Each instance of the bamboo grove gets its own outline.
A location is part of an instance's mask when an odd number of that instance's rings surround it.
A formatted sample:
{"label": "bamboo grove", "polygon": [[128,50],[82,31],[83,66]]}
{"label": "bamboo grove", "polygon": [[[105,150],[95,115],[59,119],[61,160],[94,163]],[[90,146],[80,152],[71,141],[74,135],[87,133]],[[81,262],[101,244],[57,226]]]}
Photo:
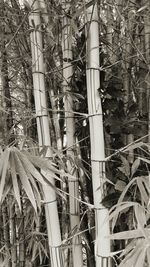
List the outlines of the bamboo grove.
{"label": "bamboo grove", "polygon": [[149,176],[150,164],[150,18],[150,2],[146,0],[125,1],[121,0],[77,0],[0,0],[0,112],[1,116],[0,127],[0,267],[36,267],[40,266],[61,267],[105,267],[150,266],[150,180]]}

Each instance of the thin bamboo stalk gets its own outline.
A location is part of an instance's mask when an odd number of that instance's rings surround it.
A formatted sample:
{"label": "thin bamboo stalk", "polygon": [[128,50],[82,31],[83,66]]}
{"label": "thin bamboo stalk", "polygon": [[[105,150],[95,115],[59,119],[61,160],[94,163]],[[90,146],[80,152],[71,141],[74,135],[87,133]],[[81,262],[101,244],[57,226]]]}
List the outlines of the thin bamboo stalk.
{"label": "thin bamboo stalk", "polygon": [[9,221],[7,206],[6,206],[7,204],[5,203],[7,202],[3,203],[2,209],[3,225],[3,230],[4,242],[6,250],[6,254],[8,258],[7,265],[6,267],[12,267],[11,262],[10,244],[10,236]]}
{"label": "thin bamboo stalk", "polygon": [[[124,39],[125,37],[123,60],[123,73],[124,71],[123,78],[123,84],[125,93],[124,100],[124,110],[126,115],[129,107],[129,103],[132,98],[132,92],[131,73],[132,60],[130,59],[129,59],[132,54],[133,50],[132,39],[134,31],[134,26],[133,21],[131,15],[129,15],[128,18],[127,25],[128,27],[125,33]],[[134,151],[132,150],[130,150],[128,154],[128,161],[132,164],[134,160]],[[131,133],[130,132],[127,136],[126,144],[125,145],[133,142],[134,140],[134,135]],[[136,1],[132,1],[132,3],[130,3],[130,7],[131,9],[134,8],[134,2]]]}
{"label": "thin bamboo stalk", "polygon": [[16,216],[15,212],[15,208],[14,204],[11,198],[11,202],[9,206],[10,222],[10,237],[11,251],[11,255],[12,267],[16,267],[17,263],[17,247],[16,232],[16,225],[15,214]]}
{"label": "thin bamboo stalk", "polygon": [[[149,133],[148,139],[148,143],[150,143],[150,17],[148,12],[147,12],[144,18],[144,29],[145,45],[145,56],[147,64],[147,73],[145,81],[146,81],[147,94],[147,98],[148,114],[148,135]],[[148,3],[148,11],[150,8],[150,3]],[[143,4],[147,4],[145,0],[143,2]]]}
{"label": "thin bamboo stalk", "polygon": [[95,211],[96,234],[95,239],[95,258],[97,267],[107,267],[111,265],[110,254],[110,241],[107,237],[109,234],[109,223],[106,219],[108,215],[108,209],[103,206],[101,202],[104,196],[105,180],[105,158],[103,128],[102,108],[98,90],[100,87],[100,82],[99,59],[99,38],[98,19],[97,4],[96,4],[87,9],[87,72],[87,86],[88,102],[89,118],[90,128],[91,150],[91,159],[92,173],[93,191]]}
{"label": "thin bamboo stalk", "polygon": [[25,242],[24,227],[24,216],[23,211],[21,212],[19,212],[18,217],[19,224],[18,227],[18,231],[19,247],[19,266],[21,267],[25,267]]}
{"label": "thin bamboo stalk", "polygon": [[[67,16],[64,16],[63,19],[62,41],[63,55],[63,90],[65,95],[64,98],[65,120],[66,124],[66,128],[67,150],[67,159],[68,157],[67,166],[69,172],[75,176],[74,180],[68,180],[69,188],[69,196],[70,218],[70,226],[72,234],[79,230],[80,222],[80,211],[79,202],[76,200],[79,199],[79,182],[77,173],[73,162],[75,159],[75,122],[73,110],[73,101],[71,93],[71,88],[70,84],[73,73],[73,68],[71,63],[72,59],[72,35],[71,28],[70,24],[71,22]],[[78,234],[78,236],[72,238],[72,249],[73,267],[82,267],[83,263],[82,248],[81,238]],[[68,2],[62,2],[63,9],[70,8],[70,3]]]}
{"label": "thin bamboo stalk", "polygon": [[[32,11],[29,17],[29,20],[32,31],[30,36],[31,40],[32,60],[32,69],[33,81],[35,104],[36,112],[36,116],[38,134],[39,146],[41,148],[44,146],[48,148],[46,157],[52,157],[51,142],[50,138],[49,123],[47,108],[46,99],[45,81],[44,72],[43,46],[42,41],[42,34],[40,28],[41,23],[40,16],[40,10],[38,1],[32,1],[31,8],[32,6]],[[45,203],[45,207],[47,226],[49,247],[51,262],[51,267],[63,267],[63,260],[61,244],[61,237],[57,205],[56,193],[51,187],[47,185],[48,186],[43,186],[44,197]],[[51,176],[49,178],[52,184],[55,185],[55,181]]]}

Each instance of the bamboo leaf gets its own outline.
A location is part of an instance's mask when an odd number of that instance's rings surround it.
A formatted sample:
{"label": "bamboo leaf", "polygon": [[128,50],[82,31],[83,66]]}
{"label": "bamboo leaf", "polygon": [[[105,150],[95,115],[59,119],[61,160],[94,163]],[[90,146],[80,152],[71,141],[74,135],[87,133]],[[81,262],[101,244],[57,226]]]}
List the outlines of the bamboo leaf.
{"label": "bamboo leaf", "polygon": [[138,9],[137,12],[138,13],[144,10],[149,6],[145,5],[144,6]]}
{"label": "bamboo leaf", "polygon": [[121,155],[120,158],[121,156],[122,163],[123,163],[121,167],[117,168],[122,172],[128,177],[130,176],[130,167],[129,163],[126,158]]}
{"label": "bamboo leaf", "polygon": [[21,208],[20,193],[20,191],[18,183],[17,175],[16,170],[14,157],[13,152],[13,150],[10,155],[10,169],[12,180],[13,188],[16,200],[18,204],[20,212],[21,212],[22,209]]}
{"label": "bamboo leaf", "polygon": [[147,160],[149,159],[139,157],[139,159],[149,164],[150,164],[150,160]]}
{"label": "bamboo leaf", "polygon": [[130,253],[128,252],[131,252],[134,248],[136,246],[136,242],[137,242],[134,238],[133,240],[128,243],[130,244],[127,244],[125,248],[120,255],[120,258],[124,257]]}
{"label": "bamboo leaf", "polygon": [[2,203],[8,194],[9,193],[10,193],[12,186],[10,182],[11,181],[6,181],[6,185],[5,185],[2,198]]}
{"label": "bamboo leaf", "polygon": [[2,153],[0,157],[0,177],[2,172],[3,166],[4,158],[3,154],[4,156],[5,151],[3,152]]}
{"label": "bamboo leaf", "polygon": [[33,262],[35,260],[37,252],[38,246],[39,245],[37,241],[35,242],[34,243],[34,244],[32,248],[32,256],[31,261]]}
{"label": "bamboo leaf", "polygon": [[131,186],[136,182],[139,177],[136,177],[132,179],[125,188],[123,192],[121,194],[119,198],[118,203],[121,203],[123,200],[126,194],[130,187]]}
{"label": "bamboo leaf", "polygon": [[146,225],[146,218],[145,213],[142,206],[138,205],[136,206],[135,207],[135,214],[138,225],[138,227],[141,231],[142,232],[144,237],[146,238],[144,239],[147,239],[147,235],[145,229],[144,230],[144,225]]}
{"label": "bamboo leaf", "polygon": [[140,254],[138,256],[135,263],[135,267],[143,267],[144,265],[144,263],[146,255],[146,247],[143,247]]}
{"label": "bamboo leaf", "polygon": [[[63,181],[57,177],[54,172],[45,167],[47,167],[47,160],[42,159],[42,158],[36,157],[35,156],[34,159],[37,158],[36,159],[38,158],[39,162],[40,160],[43,167],[43,163],[44,161],[44,166],[46,170],[47,171],[42,171],[42,174],[35,168],[33,164],[31,158],[30,156],[28,160],[29,153],[22,153],[15,148],[15,150],[23,165],[26,173],[28,173],[28,176],[32,182],[33,184],[33,181],[32,176],[43,185],[45,185],[45,187],[48,183],[53,189],[55,191],[62,197],[63,197],[61,193],[57,190],[56,186],[51,183],[51,179],[53,178],[57,178],[58,180]],[[55,170],[55,167],[52,168]],[[38,194],[36,191],[36,195]],[[39,197],[38,195],[38,199],[39,201]],[[31,175],[31,176],[29,175],[30,173]],[[49,168],[49,165],[48,166]]]}
{"label": "bamboo leaf", "polygon": [[145,203],[147,206],[149,199],[149,197],[147,193],[141,180],[142,179],[137,179],[137,183],[141,196],[141,198]]}
{"label": "bamboo leaf", "polygon": [[30,173],[26,174],[28,175],[31,183],[32,183],[33,187],[32,189],[34,193],[37,203],[37,205],[40,211],[41,209],[41,196],[35,181],[33,177],[32,177]]}
{"label": "bamboo leaf", "polygon": [[[110,239],[119,240],[126,239],[124,240],[128,239],[131,239],[144,237],[143,235],[143,231],[142,233],[141,229],[136,229],[134,230],[130,230],[117,233],[113,234],[112,233],[109,237]],[[150,237],[150,229],[146,228],[144,228],[145,232],[147,235],[148,236]]]}
{"label": "bamboo leaf", "polygon": [[71,179],[72,179],[76,178],[72,175],[62,170],[58,170],[55,166],[57,166],[49,159],[47,159],[35,156],[29,154],[29,153],[25,151],[22,153],[26,154],[31,163],[36,167],[49,173],[48,174],[48,175],[59,181],[61,181],[63,180],[56,175],[59,175],[60,177],[65,176]]}
{"label": "bamboo leaf", "polygon": [[27,157],[27,156],[22,153],[21,152],[17,150],[16,153],[18,153],[18,155],[21,160],[22,164],[23,164],[26,171],[27,172],[31,174],[35,179],[41,183],[41,184],[46,185],[46,183],[43,178],[39,171],[37,170]]}
{"label": "bamboo leaf", "polygon": [[140,160],[138,157],[133,163],[131,169],[131,173],[132,177],[137,170],[140,164]]}
{"label": "bamboo leaf", "polygon": [[142,249],[142,245],[140,243],[138,247],[137,245],[135,250],[134,248],[125,258],[121,263],[119,266],[120,267],[124,267],[135,266],[135,263],[138,256]]}
{"label": "bamboo leaf", "polygon": [[[119,203],[115,205],[111,208],[109,212],[110,212],[109,219],[110,220],[112,220],[113,218],[112,225],[112,229],[114,229],[119,213],[123,211],[125,209],[136,206],[137,205],[139,204],[135,202],[122,202],[120,203]],[[114,209],[115,207],[115,211]]]}
{"label": "bamboo leaf", "polygon": [[55,167],[56,165],[51,162],[50,159],[45,159],[44,157],[44,159],[40,157],[31,155],[27,152],[24,151],[23,153],[27,155],[28,159],[32,162],[32,164],[38,168],[45,170],[47,170],[51,171],[52,174],[55,175],[55,179],[56,178],[58,177],[54,174],[60,174],[61,172]]}
{"label": "bamboo leaf", "polygon": [[144,143],[143,142],[139,142],[137,143],[136,143],[130,146],[123,150],[124,152],[131,151],[144,145]]}
{"label": "bamboo leaf", "polygon": [[26,194],[27,194],[28,197],[30,201],[36,212],[37,212],[37,207],[33,191],[29,181],[26,173],[23,166],[21,161],[18,156],[17,153],[14,153],[14,157],[18,172],[19,176],[21,181]]}
{"label": "bamboo leaf", "polygon": [[150,266],[150,247],[148,247],[147,250],[147,258],[148,266]]}
{"label": "bamboo leaf", "polygon": [[115,185],[115,189],[122,192],[125,188],[126,187],[126,183],[125,182],[121,180],[117,180],[116,184]]}
{"label": "bamboo leaf", "polygon": [[77,10],[73,16],[73,20],[74,19],[80,16],[81,13],[84,12],[84,11],[95,3],[95,0],[91,0],[91,1],[87,3],[86,4],[84,0],[82,7],[77,9]]}
{"label": "bamboo leaf", "polygon": [[2,174],[0,182],[0,201],[1,201],[3,194],[4,187],[6,182],[6,176],[8,168],[9,158],[10,153],[10,149],[8,147],[8,150],[7,148],[3,154],[3,163],[2,170]]}

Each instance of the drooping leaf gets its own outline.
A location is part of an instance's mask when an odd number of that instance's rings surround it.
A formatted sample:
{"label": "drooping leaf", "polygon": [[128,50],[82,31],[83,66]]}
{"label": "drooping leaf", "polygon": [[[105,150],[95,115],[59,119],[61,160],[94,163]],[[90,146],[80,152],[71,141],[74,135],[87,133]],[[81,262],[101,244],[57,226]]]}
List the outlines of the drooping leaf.
{"label": "drooping leaf", "polygon": [[41,196],[35,180],[30,173],[27,173],[28,176],[31,184],[32,184],[32,188],[37,204],[37,205],[40,211],[41,209]]}
{"label": "drooping leaf", "polygon": [[123,192],[122,192],[118,201],[118,203],[121,203],[123,200],[126,194],[130,187],[131,186],[134,184],[139,177],[136,177],[134,178],[128,183]]}
{"label": "drooping leaf", "polygon": [[17,154],[18,153],[14,153],[14,158],[16,166],[19,176],[20,179],[26,194],[27,194],[28,197],[30,201],[36,212],[37,212],[37,207],[33,191],[30,183],[28,179],[28,177],[20,159]]}
{"label": "drooping leaf", "polygon": [[135,265],[135,263],[137,259],[143,248],[142,243],[143,242],[139,243],[136,247],[136,249],[133,249],[123,260],[119,266],[120,267],[136,266]]}
{"label": "drooping leaf", "polygon": [[31,174],[35,179],[41,183],[41,184],[46,185],[46,184],[41,174],[40,173],[34,166],[31,162],[26,155],[17,150],[16,153],[18,153],[18,155],[22,163],[23,164],[26,171],[27,172]]}
{"label": "drooping leaf", "polygon": [[131,173],[132,177],[137,170],[140,164],[140,160],[138,157],[133,163],[131,169]]}
{"label": "drooping leaf", "polygon": [[5,184],[3,192],[2,201],[3,202],[6,197],[11,191],[12,185],[10,181],[10,179],[7,181],[6,179],[6,184]]}
{"label": "drooping leaf", "polygon": [[144,267],[144,265],[146,254],[146,246],[142,248],[141,253],[140,252],[135,262],[135,267]]}
{"label": "drooping leaf", "polygon": [[150,247],[148,247],[147,250],[147,258],[148,266],[150,266]]}
{"label": "drooping leaf", "polygon": [[145,211],[141,205],[136,205],[138,206],[135,206],[134,210],[136,219],[137,221],[138,227],[141,231],[142,232],[144,237],[147,239],[147,235],[145,230],[144,227],[146,224],[146,220]]}
{"label": "drooping leaf", "polygon": [[44,171],[47,172],[48,176],[50,177],[50,176],[57,180],[62,181],[62,179],[60,177],[64,176],[70,178],[70,179],[74,179],[74,176],[70,174],[65,172],[65,171],[61,169],[62,170],[57,169],[56,165],[49,159],[39,157],[35,156],[32,155],[25,151],[23,153],[27,155],[27,157],[30,161],[35,167],[39,168]]}
{"label": "drooping leaf", "polygon": [[1,173],[0,188],[0,201],[1,201],[3,194],[4,187],[6,182],[6,176],[8,168],[9,158],[10,153],[10,149],[9,148],[5,150],[2,156],[3,156],[2,165],[3,163]]}
{"label": "drooping leaf", "polygon": [[20,211],[21,213],[21,207],[20,194],[20,190],[19,188],[17,176],[15,162],[13,152],[13,150],[10,155],[10,171],[12,179],[13,188],[16,200],[18,204]]}
{"label": "drooping leaf", "polygon": [[136,240],[134,239],[128,243],[125,248],[120,255],[120,258],[125,257],[128,253],[129,255],[129,252],[133,250],[133,249],[136,245]]}
{"label": "drooping leaf", "polygon": [[121,157],[120,155],[123,165],[122,163],[122,167],[117,168],[121,171],[128,177],[130,176],[130,167],[129,163],[127,159],[121,155]]}
{"label": "drooping leaf", "polygon": [[[48,170],[55,175],[55,173],[58,174],[60,174],[60,171],[54,166],[57,166],[53,163],[52,163],[50,159],[47,159],[36,156],[34,156],[29,153],[25,151],[22,152],[27,155],[27,157],[32,163],[32,164],[38,168],[45,170]],[[54,177],[57,178],[57,177],[58,176]]]}
{"label": "drooping leaf", "polygon": [[119,203],[115,205],[110,209],[109,214],[109,220],[112,220],[112,229],[114,229],[119,213],[128,208],[133,207],[139,204],[135,202],[122,202],[120,203]]}
{"label": "drooping leaf", "polygon": [[3,157],[4,152],[2,152],[0,158],[0,177],[1,175],[3,167],[4,157],[4,155]]}
{"label": "drooping leaf", "polygon": [[149,199],[149,197],[146,191],[142,182],[142,179],[137,179],[137,183],[141,196],[141,200],[143,200],[147,206]]}

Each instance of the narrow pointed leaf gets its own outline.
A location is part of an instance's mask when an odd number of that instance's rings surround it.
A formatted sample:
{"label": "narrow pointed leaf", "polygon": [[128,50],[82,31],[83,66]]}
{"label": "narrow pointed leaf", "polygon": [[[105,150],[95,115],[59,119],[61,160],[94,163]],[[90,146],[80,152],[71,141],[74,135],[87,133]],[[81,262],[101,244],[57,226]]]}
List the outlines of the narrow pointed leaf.
{"label": "narrow pointed leaf", "polygon": [[10,157],[10,169],[12,180],[13,188],[15,197],[19,207],[20,213],[21,211],[21,207],[20,194],[20,190],[19,188],[17,176],[15,162],[13,152],[11,152]]}
{"label": "narrow pointed leaf", "polygon": [[150,164],[150,160],[147,160],[149,159],[139,157],[139,159],[149,164]]}
{"label": "narrow pointed leaf", "polygon": [[137,179],[137,183],[141,196],[141,198],[145,203],[147,206],[149,199],[149,197],[147,193],[141,180],[142,179]]}
{"label": "narrow pointed leaf", "polygon": [[22,153],[19,151],[17,151],[19,157],[22,163],[23,164],[26,171],[27,172],[31,174],[35,179],[41,183],[41,184],[46,185],[46,184],[41,174],[40,173],[34,166],[27,157],[27,156]]}
{"label": "narrow pointed leaf", "polygon": [[5,151],[3,152],[2,153],[0,157],[0,177],[2,172],[3,166],[4,158],[3,154],[4,156]]}
{"label": "narrow pointed leaf", "polygon": [[147,239],[147,235],[145,229],[144,230],[144,225],[146,225],[146,221],[145,210],[142,209],[144,208],[140,205],[136,205],[138,206],[135,206],[135,214],[138,225],[138,227],[141,231],[142,232],[144,237]]}
{"label": "narrow pointed leaf", "polygon": [[[112,224],[112,229],[114,229],[119,213],[123,211],[125,209],[136,206],[137,205],[139,204],[135,202],[122,202],[120,203],[119,203],[114,206],[110,210],[109,220],[113,219]],[[114,211],[112,211],[113,209]],[[115,210],[114,209],[115,207]]]}
{"label": "narrow pointed leaf", "polygon": [[4,187],[6,182],[6,176],[8,168],[9,157],[10,153],[10,149],[6,149],[4,153],[3,154],[3,163],[2,174],[0,182],[0,201],[1,201],[3,194]]}
{"label": "narrow pointed leaf", "polygon": [[[144,237],[142,231],[139,229],[135,229],[137,230],[130,230],[117,233],[112,234],[108,237],[111,239],[118,240],[127,239],[131,239]],[[145,231],[148,237],[149,236],[150,238],[150,229],[144,228]]]}
{"label": "narrow pointed leaf", "polygon": [[132,177],[137,170],[140,164],[140,160],[138,157],[133,163],[131,169],[131,173]]}
{"label": "narrow pointed leaf", "polygon": [[6,184],[3,191],[2,201],[2,203],[8,194],[9,193],[10,193],[12,186],[10,182],[11,181],[7,182],[9,181],[6,181]]}
{"label": "narrow pointed leaf", "polygon": [[34,193],[37,203],[38,208],[41,209],[41,198],[40,193],[37,186],[35,181],[31,174],[28,173],[29,178],[31,183],[32,183],[33,186],[32,189]]}
{"label": "narrow pointed leaf", "polygon": [[56,167],[55,169],[55,165],[49,160],[51,159],[47,159],[43,158],[45,159],[42,158],[30,155],[28,152],[23,152],[26,154],[28,154],[28,159],[30,159],[30,160],[34,166],[35,166],[41,169],[45,170],[49,170],[55,177],[56,178],[58,177],[54,174],[60,174],[60,169],[59,171]]}
{"label": "narrow pointed leaf", "polygon": [[120,267],[121,267],[135,266],[135,263],[138,256],[142,249],[143,242],[139,243],[137,246],[136,244],[136,249],[133,249],[125,258],[121,263],[119,266]]}
{"label": "narrow pointed leaf", "polygon": [[148,266],[150,266],[150,247],[148,247],[147,250],[147,258]]}
{"label": "narrow pointed leaf", "polygon": [[143,142],[140,142],[136,143],[127,147],[127,148],[123,150],[124,152],[131,151],[144,145],[144,143]]}
{"label": "narrow pointed leaf", "polygon": [[117,169],[121,169],[122,167],[122,170],[124,170],[125,175],[129,177],[130,173],[130,167],[129,163],[126,158],[121,155],[121,157],[120,155],[123,165],[123,166],[119,168]]}
{"label": "narrow pointed leaf", "polygon": [[146,255],[146,247],[143,247],[142,251],[141,252],[138,256],[135,263],[135,267],[144,267],[144,263]]}
{"label": "narrow pointed leaf", "polygon": [[16,164],[19,176],[24,189],[30,201],[36,212],[37,212],[37,207],[35,199],[31,185],[29,181],[26,173],[23,166],[21,161],[16,153],[14,153],[15,162]]}

